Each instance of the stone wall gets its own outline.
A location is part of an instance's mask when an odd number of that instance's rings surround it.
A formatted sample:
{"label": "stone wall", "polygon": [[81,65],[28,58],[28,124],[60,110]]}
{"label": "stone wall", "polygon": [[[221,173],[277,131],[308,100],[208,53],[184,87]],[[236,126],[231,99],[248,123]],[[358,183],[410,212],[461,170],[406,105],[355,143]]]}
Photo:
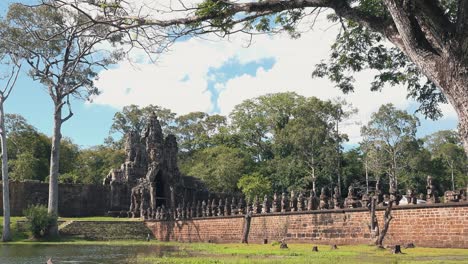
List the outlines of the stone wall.
{"label": "stone wall", "polygon": [[[286,238],[288,242],[327,244],[366,244],[370,242],[369,227],[369,212],[363,208],[354,209],[324,210],[297,212],[258,214],[252,216],[249,243],[259,243],[266,239],[270,242]],[[468,248],[468,202],[461,203],[422,205],[409,205],[395,207],[392,213],[393,219],[384,244],[398,244],[413,243],[418,246]],[[207,218],[199,218],[181,221],[159,221],[153,220],[145,222],[157,239],[166,241],[170,240],[188,242],[240,242],[242,237],[244,221],[244,216],[234,216]],[[382,222],[383,208],[379,208],[377,214],[380,225]]]}
{"label": "stone wall", "polygon": [[[81,216],[103,216],[109,211],[110,205],[109,199],[110,191],[110,186],[75,184],[59,184],[59,215],[64,217]],[[39,204],[47,205],[49,183],[43,183],[30,181],[22,182],[16,182],[12,181],[10,184],[10,203],[12,216],[20,216],[24,210],[30,205]],[[3,214],[3,210],[2,199],[0,199],[0,214]],[[2,194],[1,185],[0,185],[0,198]]]}

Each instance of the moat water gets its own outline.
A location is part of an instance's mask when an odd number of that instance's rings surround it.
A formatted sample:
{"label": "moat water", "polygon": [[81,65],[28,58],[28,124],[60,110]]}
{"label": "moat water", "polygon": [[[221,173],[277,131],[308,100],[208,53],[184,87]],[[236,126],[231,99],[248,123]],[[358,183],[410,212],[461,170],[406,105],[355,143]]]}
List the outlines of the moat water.
{"label": "moat water", "polygon": [[78,263],[84,263],[88,264],[95,263],[111,264],[124,263],[136,263],[136,258],[153,257],[160,257],[177,249],[173,247],[149,245],[147,246],[130,246],[84,245],[0,245],[0,264],[45,264],[50,257],[54,264],[65,263],[69,264]]}

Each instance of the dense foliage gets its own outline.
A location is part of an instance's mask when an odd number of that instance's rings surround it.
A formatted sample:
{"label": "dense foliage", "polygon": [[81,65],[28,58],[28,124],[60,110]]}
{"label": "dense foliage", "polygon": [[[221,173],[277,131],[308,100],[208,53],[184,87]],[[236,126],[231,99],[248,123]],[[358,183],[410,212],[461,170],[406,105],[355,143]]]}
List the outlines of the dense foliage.
{"label": "dense foliage", "polygon": [[48,213],[47,207],[40,205],[33,205],[29,207],[24,211],[24,215],[27,221],[27,226],[33,237],[34,238],[41,238],[47,236],[49,228],[57,222],[57,216],[53,214]]}
{"label": "dense foliage", "polygon": [[[132,105],[115,114],[114,123],[109,133],[115,138],[102,145],[82,150],[69,139],[62,141],[60,181],[68,183],[90,183],[99,184],[110,169],[119,167],[124,158],[122,134],[129,131],[140,132],[147,117],[154,111],[160,116],[165,133],[175,133],[179,143],[179,166],[182,173],[201,178],[212,191],[227,193],[243,192],[250,200],[257,196],[261,200],[266,193],[315,188],[340,186],[342,193],[346,193],[346,188],[351,184],[361,192],[373,187],[375,180],[380,179],[386,186],[390,176],[395,175],[401,192],[410,187],[415,188],[420,193],[424,193],[426,175],[432,175],[441,191],[466,186],[468,182],[466,156],[457,133],[453,131],[440,131],[423,138],[416,138],[418,119],[405,111],[399,110],[390,104],[384,105],[372,116],[371,121],[362,128],[363,141],[353,149],[342,150],[348,137],[337,128],[354,112],[347,109],[344,102],[323,101],[313,97],[308,98],[292,93],[270,94],[247,100],[236,106],[228,117],[197,112],[179,116],[169,110],[155,106],[141,107]],[[7,115],[8,147],[11,154],[10,167],[12,178],[16,180],[34,180],[45,181],[48,175],[48,164],[50,157],[50,139],[30,125],[20,115]]]}

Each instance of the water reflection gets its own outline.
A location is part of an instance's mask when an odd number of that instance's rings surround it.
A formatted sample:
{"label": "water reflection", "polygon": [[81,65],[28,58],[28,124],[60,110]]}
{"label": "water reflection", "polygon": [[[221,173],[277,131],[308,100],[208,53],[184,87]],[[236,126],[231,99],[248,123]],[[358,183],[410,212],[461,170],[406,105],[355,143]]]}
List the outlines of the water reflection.
{"label": "water reflection", "polygon": [[46,263],[47,259],[51,257],[55,263],[100,263],[107,264],[126,263],[136,263],[136,257],[150,257],[162,256],[176,250],[176,247],[150,245],[146,246],[117,246],[95,245],[0,245],[0,264],[31,264]]}

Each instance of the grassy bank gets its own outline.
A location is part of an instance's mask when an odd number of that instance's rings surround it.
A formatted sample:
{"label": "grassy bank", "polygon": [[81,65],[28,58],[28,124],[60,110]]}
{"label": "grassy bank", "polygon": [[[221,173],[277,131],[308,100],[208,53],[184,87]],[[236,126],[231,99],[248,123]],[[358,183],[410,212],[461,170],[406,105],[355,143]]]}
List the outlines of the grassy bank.
{"label": "grassy bank", "polygon": [[404,254],[394,255],[387,250],[381,250],[374,247],[365,245],[351,246],[339,246],[337,250],[333,250],[327,245],[318,245],[320,251],[312,252],[312,244],[289,244],[289,249],[279,249],[279,245],[237,244],[180,243],[171,242],[145,241],[88,241],[80,239],[62,239],[54,241],[44,241],[40,242],[27,240],[17,241],[10,243],[18,245],[22,244],[27,245],[35,244],[48,245],[63,245],[88,246],[92,245],[103,246],[163,246],[175,249],[170,251],[164,252],[162,257],[158,256],[137,256],[136,263],[166,263],[170,264],[189,263],[195,264],[202,263],[260,263],[319,263],[347,264],[378,263],[411,263],[424,264],[433,263],[456,264],[468,263],[468,249],[449,249],[425,248],[403,249]]}
{"label": "grassy bank", "polygon": [[[25,228],[18,228],[18,222],[22,222],[26,221],[26,217],[11,217],[11,227],[13,239],[13,242],[27,243],[31,242],[29,238],[30,234],[23,229]],[[139,219],[125,218],[103,217],[67,217],[63,218],[61,217],[57,220],[62,221],[84,221],[107,222],[114,222],[135,221],[142,221]],[[3,227],[3,218],[4,217],[0,216],[0,234]]]}
{"label": "grassy bank", "polygon": [[398,255],[393,255],[387,250],[381,250],[374,247],[365,245],[355,246],[339,246],[337,250],[333,250],[327,245],[319,245],[319,252],[312,252],[312,244],[290,244],[288,249],[279,249],[279,245],[256,245],[228,244],[206,244],[202,243],[184,244],[177,244],[173,243],[171,244],[177,246],[179,250],[162,257],[140,257],[138,263],[320,263],[334,263],[332,264],[344,263],[348,264],[355,263],[439,263],[468,263],[468,250],[464,249],[450,249],[416,248],[403,250],[404,254]]}
{"label": "grassy bank", "polygon": [[[139,255],[135,258],[136,263],[166,263],[171,264],[186,263],[199,264],[203,263],[282,263],[313,263],[352,264],[357,263],[361,264],[370,263],[412,263],[423,264],[434,263],[455,264],[468,263],[468,249],[449,249],[425,248],[403,249],[404,254],[394,255],[387,250],[381,250],[374,247],[365,245],[351,246],[338,246],[338,250],[332,250],[329,245],[318,245],[319,251],[313,253],[312,248],[313,244],[289,244],[289,249],[280,249],[277,243],[264,245],[254,244],[223,244],[201,243],[185,243],[167,242],[135,240],[92,241],[81,238],[71,238],[63,237],[55,240],[39,241],[30,240],[26,233],[17,232],[15,227],[17,222],[25,218],[13,217],[12,222],[14,241],[9,243],[15,245],[33,245],[37,244],[54,246],[54,245],[97,246],[152,246],[159,254],[149,255]],[[100,217],[98,218],[67,218],[67,220],[81,221],[122,221],[122,219]]]}
{"label": "grassy bank", "polygon": [[332,250],[329,245],[318,245],[320,251],[312,252],[312,244],[289,244],[287,249],[280,249],[278,244],[261,245],[257,244],[225,244],[164,242],[154,241],[148,242],[141,240],[90,241],[79,239],[64,238],[54,241],[42,241],[20,240],[9,243],[17,245],[32,245],[37,244],[46,245],[105,246],[154,246],[156,251],[161,252],[156,248],[172,248],[163,252],[162,257],[155,253],[155,256],[142,255],[135,258],[136,263],[158,264],[163,263],[173,264],[186,263],[196,264],[201,263],[260,263],[319,263],[347,264],[380,263],[410,263],[423,264],[434,263],[455,264],[468,263],[468,249],[449,249],[425,248],[403,249],[404,254],[394,255],[387,250],[381,250],[374,247],[365,245],[351,246],[338,246],[338,250]]}

